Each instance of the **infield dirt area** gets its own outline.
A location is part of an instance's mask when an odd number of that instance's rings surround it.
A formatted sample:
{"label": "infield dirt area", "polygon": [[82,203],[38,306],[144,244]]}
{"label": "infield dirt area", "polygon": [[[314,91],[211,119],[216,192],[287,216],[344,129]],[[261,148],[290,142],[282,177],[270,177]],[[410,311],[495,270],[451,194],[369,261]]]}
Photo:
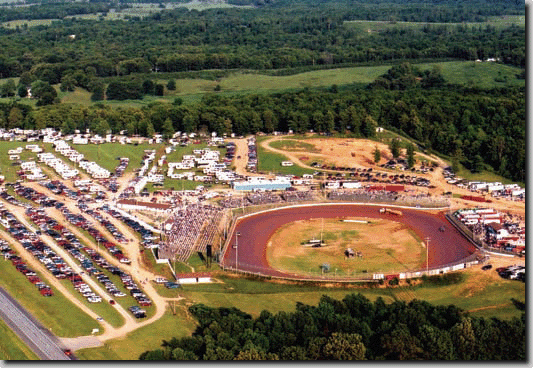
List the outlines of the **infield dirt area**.
{"label": "infield dirt area", "polygon": [[[281,271],[293,272],[316,275],[321,273],[320,266],[325,263],[330,264],[330,273],[337,271],[342,275],[349,275],[354,276],[360,273],[387,273],[399,271],[408,271],[416,269],[425,261],[425,244],[405,225],[397,222],[386,220],[362,218],[358,221],[365,221],[369,223],[343,222],[339,219],[330,219],[326,220],[316,219],[295,221],[283,226],[276,231],[268,243],[266,252],[268,261],[272,267]],[[317,247],[305,244],[311,239],[320,239],[324,239],[324,245]],[[356,255],[350,258],[346,257],[345,252],[349,247]]]}

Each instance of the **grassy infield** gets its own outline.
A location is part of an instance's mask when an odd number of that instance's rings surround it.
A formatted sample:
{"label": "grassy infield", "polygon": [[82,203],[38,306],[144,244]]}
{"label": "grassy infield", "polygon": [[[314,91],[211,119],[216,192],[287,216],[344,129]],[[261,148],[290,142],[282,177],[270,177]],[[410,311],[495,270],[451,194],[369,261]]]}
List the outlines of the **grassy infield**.
{"label": "grassy infield", "polygon": [[[235,306],[256,316],[264,309],[272,311],[293,310],[297,301],[315,305],[322,294],[328,294],[336,298],[342,298],[347,294],[358,291],[372,299],[382,295],[388,303],[397,300],[423,299],[435,304],[455,304],[466,310],[483,308],[473,314],[488,317],[509,318],[520,314],[508,300],[512,298],[525,301],[525,286],[517,281],[499,280],[474,290],[470,288],[473,275],[470,271],[462,273],[463,283],[438,288],[429,284],[395,289],[355,289],[351,287],[331,288],[262,282],[244,279],[222,278],[223,284],[185,286],[180,292],[188,302],[199,302],[214,306]],[[84,335],[99,325],[58,293],[52,298],[41,297],[35,288],[7,262],[0,261],[2,285],[58,336],[71,336]],[[292,76],[278,77],[237,73],[221,80],[222,93],[247,92],[270,92],[307,87],[317,87],[351,83],[368,83],[387,70],[390,66],[378,66],[308,72]],[[193,330],[195,323],[185,312],[184,306],[180,303],[177,316],[169,312],[155,324],[139,329],[123,339],[108,342],[105,347],[81,350],[76,353],[83,359],[136,359],[143,351],[156,348],[164,338],[187,335]],[[440,65],[447,81],[486,87],[504,85],[493,80],[499,76],[507,76],[508,84],[521,85],[526,81],[516,79],[517,69],[499,64],[464,62],[434,63]],[[141,160],[146,145],[128,146],[128,150],[118,145],[106,144],[99,148],[91,145],[75,147],[89,159],[96,161],[109,170],[113,170],[117,164],[117,157],[128,155],[131,159],[129,170],[134,169]],[[2,359],[36,358],[31,352],[4,324],[0,322],[0,333],[4,333],[0,351]],[[203,80],[177,80],[178,89],[174,94],[165,96],[164,100],[172,101],[177,96],[183,97],[186,103],[197,100],[202,94],[213,90],[214,82]],[[286,157],[267,153],[259,147],[258,151],[262,170],[296,174],[309,173],[309,170],[297,167],[281,167],[280,163]],[[0,168],[7,181],[15,180],[16,175],[7,158],[7,149],[18,147],[20,143],[1,142],[0,147]],[[62,101],[90,104],[89,93],[78,88],[74,93],[62,94]],[[362,22],[348,26],[369,28],[373,31],[392,26],[379,22]],[[181,155],[193,149],[189,148],[175,152],[168,156],[169,161],[180,159]],[[146,105],[146,101],[134,102],[110,102],[114,105]],[[515,22],[523,25],[524,19],[511,19],[501,21],[503,25]],[[165,184],[180,189],[183,182],[176,180]],[[197,186],[184,182],[184,188]],[[421,69],[429,69],[428,65],[420,65]],[[174,292],[164,292],[169,296],[174,296]],[[121,323],[110,319],[115,326]],[[417,24],[405,24],[411,28]],[[150,146],[161,150],[162,146]],[[489,180],[488,174],[483,174],[485,179]],[[146,261],[154,268],[152,261]]]}

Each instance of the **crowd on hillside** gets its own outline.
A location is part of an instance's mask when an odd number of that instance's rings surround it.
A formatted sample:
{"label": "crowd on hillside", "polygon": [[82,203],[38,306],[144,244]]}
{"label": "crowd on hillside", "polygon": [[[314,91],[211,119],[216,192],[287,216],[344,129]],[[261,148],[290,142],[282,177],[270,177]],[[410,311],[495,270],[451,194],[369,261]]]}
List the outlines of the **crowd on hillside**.
{"label": "crowd on hillside", "polygon": [[316,198],[313,191],[284,191],[280,193],[264,192],[252,192],[240,197],[226,197],[220,201],[220,205],[225,208],[237,208],[250,206],[254,205],[271,204],[289,202],[298,202],[311,201]]}
{"label": "crowd on hillside", "polygon": [[327,196],[328,200],[374,203],[396,203],[406,205],[419,205],[423,207],[430,206],[435,207],[440,205],[447,206],[449,205],[447,198],[430,196],[426,193],[407,194],[380,190],[375,190],[357,189],[355,190],[334,190],[329,192]]}
{"label": "crowd on hillside", "polygon": [[[200,240],[209,245],[210,239],[206,234],[212,234],[216,232],[215,227],[211,224],[216,224],[221,218],[223,208],[211,205],[196,203],[176,210],[166,223],[166,231],[167,241],[159,250],[159,258],[167,258],[172,259],[176,256],[177,260],[186,261],[191,255]],[[202,249],[206,247],[206,245],[202,245]]]}

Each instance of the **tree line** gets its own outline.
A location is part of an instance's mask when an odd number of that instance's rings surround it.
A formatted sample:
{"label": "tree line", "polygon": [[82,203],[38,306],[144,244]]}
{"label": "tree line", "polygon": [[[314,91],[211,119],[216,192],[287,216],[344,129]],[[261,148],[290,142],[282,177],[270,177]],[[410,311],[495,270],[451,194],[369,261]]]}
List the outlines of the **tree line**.
{"label": "tree line", "polygon": [[[496,57],[508,64],[525,67],[525,28],[514,25],[506,27],[432,24],[439,22],[465,22],[492,15],[523,14],[524,8],[505,1],[494,8],[478,4],[453,2],[454,7],[430,2],[401,4],[393,3],[358,2],[340,0],[316,6],[306,1],[292,3],[292,6],[283,6],[276,2],[252,9],[213,9],[200,12],[179,8],[162,11],[145,18],[133,17],[125,20],[105,21],[64,18],[48,26],[12,29],[0,28],[0,78],[16,77],[27,71],[52,84],[59,83],[64,76],[78,70],[85,73],[88,68],[95,72],[96,78],[138,73],[194,71],[212,69],[244,69],[266,70],[363,63],[390,63],[394,60],[441,59],[448,58],[471,60]],[[391,22],[395,27],[368,33],[345,22],[352,20],[378,20]],[[56,5],[60,9],[67,8],[71,13],[85,10],[84,6],[108,6],[102,3]],[[401,20],[429,22],[420,26],[394,25]],[[451,19],[439,16],[445,12],[458,15],[468,12],[466,17]],[[399,12],[411,14],[414,19],[398,16]],[[43,9],[55,9],[50,4]],[[30,12],[31,7],[19,11]]]}
{"label": "tree line", "polygon": [[455,306],[436,306],[424,301],[414,300],[408,303],[399,300],[387,305],[381,297],[372,302],[360,294],[351,294],[339,301],[324,295],[316,306],[297,303],[295,312],[279,312],[274,314],[265,310],[256,318],[235,308],[213,308],[200,304],[192,305],[188,310],[198,321],[198,325],[191,336],[164,340],[160,349],[145,352],[140,356],[140,360],[279,360],[292,361],[321,360],[430,360],[459,361],[526,361],[525,313],[519,318],[508,320],[490,319],[471,317]]}
{"label": "tree line", "polygon": [[[98,133],[126,131],[130,134],[147,135],[152,132],[159,132],[168,137],[176,131],[188,132],[199,131],[242,135],[260,132],[270,133],[274,131],[302,133],[312,130],[319,133],[332,133],[354,137],[373,138],[379,126],[407,135],[420,144],[420,150],[433,150],[448,156],[476,173],[487,168],[511,180],[524,182],[526,178],[525,107],[525,88],[515,87],[480,89],[444,84],[440,71],[436,68],[429,71],[417,71],[407,63],[393,68],[367,87],[357,86],[340,88],[336,86],[326,89],[307,89],[297,92],[240,96],[207,94],[196,104],[182,105],[179,97],[174,103],[154,103],[140,108],[114,108],[100,104],[87,107],[59,104],[30,109],[17,102],[0,104],[0,128],[22,127],[29,128],[53,127],[67,133],[89,129]],[[107,89],[100,85],[100,93],[129,94],[159,94],[165,86],[146,80],[125,86],[110,84]],[[55,99],[55,91],[38,79],[32,85],[40,88],[40,99]],[[175,87],[170,79],[167,87]]]}

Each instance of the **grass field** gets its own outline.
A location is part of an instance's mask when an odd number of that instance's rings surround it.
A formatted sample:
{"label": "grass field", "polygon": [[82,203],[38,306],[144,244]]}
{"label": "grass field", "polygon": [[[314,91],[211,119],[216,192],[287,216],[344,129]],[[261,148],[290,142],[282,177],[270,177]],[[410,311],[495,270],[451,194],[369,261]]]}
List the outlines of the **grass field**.
{"label": "grass field", "polygon": [[186,308],[180,302],[177,306],[177,314],[173,315],[170,310],[160,319],[151,325],[145,326],[129,334],[123,339],[117,339],[106,342],[105,346],[96,348],[83,349],[76,352],[77,357],[81,360],[137,360],[142,353],[149,350],[153,350],[159,347],[163,340],[168,340],[174,337],[181,337],[189,335],[195,329],[196,324],[186,312]]}
{"label": "grass field", "polygon": [[311,153],[319,153],[320,151],[312,144],[295,140],[285,139],[284,140],[272,141],[269,145],[274,148],[281,150],[288,151],[294,151],[299,152],[303,151]]}
{"label": "grass field", "polygon": [[59,19],[37,19],[35,20],[15,20],[7,22],[3,22],[2,25],[3,26],[7,28],[15,29],[16,27],[20,27],[24,25],[27,25],[28,27],[43,26],[47,26],[51,24],[55,21],[59,21]]}
{"label": "grass field", "polygon": [[361,31],[363,36],[372,34],[375,32],[379,32],[396,28],[404,28],[419,29],[427,24],[436,27],[441,26],[452,27],[456,27],[460,25],[471,27],[485,27],[488,25],[498,28],[506,28],[513,24],[523,27],[525,27],[525,16],[510,16],[499,16],[491,17],[485,22],[446,23],[411,22],[369,21],[363,20],[349,21],[345,21],[343,26]]}
{"label": "grass field", "polygon": [[184,285],[178,293],[186,299],[177,303],[177,316],[172,315],[169,311],[162,319],[147,327],[140,328],[123,339],[108,341],[104,347],[80,350],[75,353],[81,360],[135,360],[146,350],[159,348],[162,340],[189,335],[197,324],[186,312],[186,306],[192,303],[201,303],[214,307],[235,307],[257,317],[263,309],[273,313],[284,311],[294,311],[297,301],[315,306],[323,294],[342,300],[347,294],[361,293],[373,302],[381,296],[387,304],[397,300],[408,301],[415,299],[426,300],[435,305],[456,305],[476,316],[506,319],[520,316],[521,312],[512,303],[511,298],[525,302],[525,285],[521,282],[502,279],[492,270],[483,272],[478,266],[460,273],[460,282],[453,284],[440,285],[429,282],[416,285],[390,288],[367,288],[360,284],[344,286],[320,286],[264,281],[226,276],[217,277],[224,283],[189,285]]}
{"label": "grass field", "polygon": [[[422,247],[422,243],[410,230],[398,223],[382,220],[378,221],[374,220],[367,223],[342,222],[331,219],[322,220],[317,219],[292,222],[282,227],[276,231],[268,243],[267,258],[271,266],[282,271],[303,273],[309,275],[321,275],[320,266],[324,263],[331,265],[327,275],[352,276],[374,273],[386,273],[403,270],[408,271],[416,269],[425,261],[425,248]],[[302,245],[309,239],[324,239],[325,245],[319,248]],[[344,251],[349,247],[355,252],[361,252],[363,257],[345,258]]]}
{"label": "grass field", "polygon": [[[114,106],[141,107],[153,102],[173,102],[175,98],[179,97],[183,99],[183,104],[189,104],[198,103],[205,94],[214,93],[215,86],[219,84],[222,90],[216,94],[231,95],[239,93],[274,93],[297,90],[305,88],[329,87],[335,84],[339,86],[354,84],[369,84],[392,67],[389,65],[375,66],[340,68],[307,72],[286,76],[270,76],[262,74],[236,72],[222,78],[218,81],[203,79],[176,79],[177,90],[173,91],[166,90],[164,97],[146,96],[142,100],[104,101],[102,103]],[[422,70],[430,69],[433,64],[441,67],[443,75],[447,83],[452,83],[486,88],[508,86],[525,86],[525,80],[516,78],[521,69],[497,63],[478,63],[466,61],[453,61],[421,64],[415,64]],[[62,102],[76,103],[84,105],[91,105],[90,93],[85,90],[77,88],[74,92],[60,94]],[[156,80],[160,83],[166,84],[168,80]]]}
{"label": "grass field", "polygon": [[119,163],[118,157],[129,157],[130,161],[125,171],[127,173],[141,167],[141,162],[144,154],[144,150],[150,149],[154,149],[158,150],[163,148],[163,144],[154,144],[156,145],[144,144],[137,145],[131,144],[122,145],[117,143],[105,143],[103,144],[72,145],[73,148],[84,155],[89,161],[94,161],[102,167],[113,172],[115,168]]}
{"label": "grass field", "polygon": [[0,342],[0,359],[4,361],[16,361],[39,360],[37,356],[1,319],[0,321],[0,338],[3,338]]}
{"label": "grass field", "polygon": [[[17,299],[19,303],[40,321],[45,327],[50,329],[56,335],[62,337],[71,337],[91,334],[92,328],[98,328],[102,330],[100,324],[82,311],[56,290],[53,297],[43,297],[33,284],[29,283],[27,279],[12,266],[10,262],[0,258],[0,284],[6,291]],[[41,276],[42,280],[49,285],[48,281]]]}
{"label": "grass field", "polygon": [[280,174],[291,174],[301,176],[304,174],[312,174],[313,170],[301,167],[295,164],[289,167],[282,167],[281,162],[290,160],[286,156],[276,153],[268,151],[263,148],[259,145],[257,145],[258,167],[258,172]]}

